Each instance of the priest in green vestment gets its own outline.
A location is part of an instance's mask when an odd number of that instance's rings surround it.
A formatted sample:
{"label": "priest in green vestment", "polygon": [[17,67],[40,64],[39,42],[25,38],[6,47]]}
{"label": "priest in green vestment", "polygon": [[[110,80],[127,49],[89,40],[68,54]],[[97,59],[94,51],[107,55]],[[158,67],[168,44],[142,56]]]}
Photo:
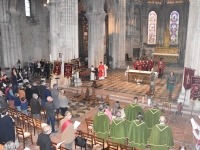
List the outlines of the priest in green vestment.
{"label": "priest in green vestment", "polygon": [[127,133],[126,122],[125,123],[124,119],[121,118],[121,112],[119,111],[117,111],[116,116],[116,118],[112,120],[112,122],[110,130],[110,137],[111,141],[117,142],[118,143],[125,144],[126,142],[127,137]]}
{"label": "priest in green vestment", "polygon": [[100,104],[99,111],[95,116],[93,126],[94,131],[97,136],[101,138],[105,138],[103,139],[106,140],[108,139],[109,128],[110,124],[110,120],[106,114],[104,112],[104,107],[105,106],[101,105]]}
{"label": "priest in green vestment", "polygon": [[160,124],[156,124],[152,129],[152,131],[149,139],[148,144],[149,145],[151,146],[151,150],[169,150],[167,149],[172,148],[174,147],[174,143],[172,133],[171,128],[165,124],[165,120],[166,121],[164,116],[161,116],[159,120],[160,122]]}
{"label": "priest in green vestment", "polygon": [[139,112],[144,116],[144,112],[142,108],[142,107],[137,104],[138,100],[138,99],[136,96],[134,99],[135,102],[130,104],[127,106],[126,105],[125,112],[126,117],[124,118],[126,118],[128,129],[129,127],[129,126],[131,122],[131,121],[135,120],[137,115]]}
{"label": "priest in green vestment", "polygon": [[130,125],[129,127],[128,138],[129,143],[132,147],[137,148],[143,150],[145,150],[145,146],[147,145],[148,133],[148,129],[146,124],[143,120],[143,117],[141,113],[138,113],[136,120],[133,120]]}
{"label": "priest in green vestment", "polygon": [[148,127],[148,134],[149,136],[154,125],[159,124],[159,119],[161,115],[162,117],[162,113],[157,107],[157,102],[153,101],[152,100],[152,105],[153,107],[148,110],[145,114],[145,120],[144,120],[146,123]]}

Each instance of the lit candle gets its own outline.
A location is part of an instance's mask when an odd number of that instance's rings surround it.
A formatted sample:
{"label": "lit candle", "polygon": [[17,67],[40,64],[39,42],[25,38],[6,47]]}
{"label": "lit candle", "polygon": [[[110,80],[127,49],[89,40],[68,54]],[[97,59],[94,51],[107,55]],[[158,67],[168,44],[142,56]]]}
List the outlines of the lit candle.
{"label": "lit candle", "polygon": [[52,62],[52,57],[50,53],[50,62]]}
{"label": "lit candle", "polygon": [[47,4],[50,3],[50,0],[47,0]]}

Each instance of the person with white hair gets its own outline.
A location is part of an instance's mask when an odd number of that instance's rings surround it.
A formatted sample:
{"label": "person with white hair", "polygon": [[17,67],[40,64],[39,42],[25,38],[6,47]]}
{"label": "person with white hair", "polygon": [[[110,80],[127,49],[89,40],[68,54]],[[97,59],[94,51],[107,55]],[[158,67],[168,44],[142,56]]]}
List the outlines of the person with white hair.
{"label": "person with white hair", "polygon": [[55,117],[56,113],[55,115],[55,109],[56,109],[54,104],[53,103],[53,98],[50,96],[47,97],[47,102],[45,102],[46,114],[47,119],[47,123],[49,126],[51,121],[52,131],[52,133],[56,133],[58,131],[55,131]]}
{"label": "person with white hair", "polygon": [[34,117],[38,119],[40,119],[40,114],[41,106],[39,102],[38,95],[39,94],[33,93],[32,98],[31,97],[30,102],[31,112],[33,116]]}
{"label": "person with white hair", "polygon": [[159,120],[160,124],[157,124],[153,126],[150,137],[149,138],[148,145],[152,146],[151,147],[151,150],[168,150],[169,148],[173,148],[174,146],[174,142],[172,132],[170,127],[165,124],[166,120],[164,116],[161,116]]}
{"label": "person with white hair", "polygon": [[53,146],[52,147],[52,143],[50,137],[49,137],[52,131],[51,127],[48,125],[47,125],[43,127],[43,132],[39,134],[37,141],[37,145],[40,147],[40,150],[56,150],[60,145],[55,146],[57,147]]}
{"label": "person with white hair", "polygon": [[104,113],[105,107],[104,109],[104,105],[100,105],[99,110],[99,112],[95,115],[94,120],[93,127],[95,134],[99,137],[105,139],[103,140],[107,140],[108,138],[109,128],[110,124],[110,120],[106,114]]}
{"label": "person with white hair", "polygon": [[148,134],[150,135],[152,129],[154,125],[159,124],[159,119],[161,115],[162,117],[162,113],[158,108],[157,103],[156,101],[152,101],[152,108],[148,109],[145,114],[145,119],[144,119],[148,127]]}

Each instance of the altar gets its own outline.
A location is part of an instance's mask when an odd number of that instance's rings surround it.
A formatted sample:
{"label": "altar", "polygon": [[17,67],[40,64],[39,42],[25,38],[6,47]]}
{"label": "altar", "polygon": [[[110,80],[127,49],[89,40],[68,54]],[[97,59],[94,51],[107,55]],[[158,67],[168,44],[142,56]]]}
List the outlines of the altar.
{"label": "altar", "polygon": [[179,55],[179,51],[178,47],[157,47],[156,46],[155,51],[156,52],[152,53],[154,61],[159,61],[161,57],[162,58],[163,58],[165,62],[177,63],[178,61]]}
{"label": "altar", "polygon": [[[150,81],[150,77],[151,71],[147,71],[135,70],[129,69],[128,72],[128,83],[130,80],[134,80],[134,81],[139,78],[143,80],[141,81],[148,81],[149,82]],[[156,73],[155,71],[154,73]]]}

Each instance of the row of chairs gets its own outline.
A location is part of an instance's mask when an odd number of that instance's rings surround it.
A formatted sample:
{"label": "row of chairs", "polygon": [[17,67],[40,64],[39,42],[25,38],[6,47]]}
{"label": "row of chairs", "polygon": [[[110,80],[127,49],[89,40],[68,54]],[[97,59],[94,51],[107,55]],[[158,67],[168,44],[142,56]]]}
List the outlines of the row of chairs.
{"label": "row of chairs", "polygon": [[[104,150],[104,149],[113,150],[134,150],[134,148],[133,147],[128,145],[122,144],[115,142],[114,142],[110,140],[106,140],[106,141],[102,138],[98,137],[93,134],[87,133],[82,131],[78,131],[79,136],[80,136],[86,139],[87,140],[85,149],[86,150],[87,145],[88,146],[92,148],[98,145]],[[76,146],[75,144],[75,150],[76,148],[77,144]],[[82,148],[80,149],[82,150]]]}

